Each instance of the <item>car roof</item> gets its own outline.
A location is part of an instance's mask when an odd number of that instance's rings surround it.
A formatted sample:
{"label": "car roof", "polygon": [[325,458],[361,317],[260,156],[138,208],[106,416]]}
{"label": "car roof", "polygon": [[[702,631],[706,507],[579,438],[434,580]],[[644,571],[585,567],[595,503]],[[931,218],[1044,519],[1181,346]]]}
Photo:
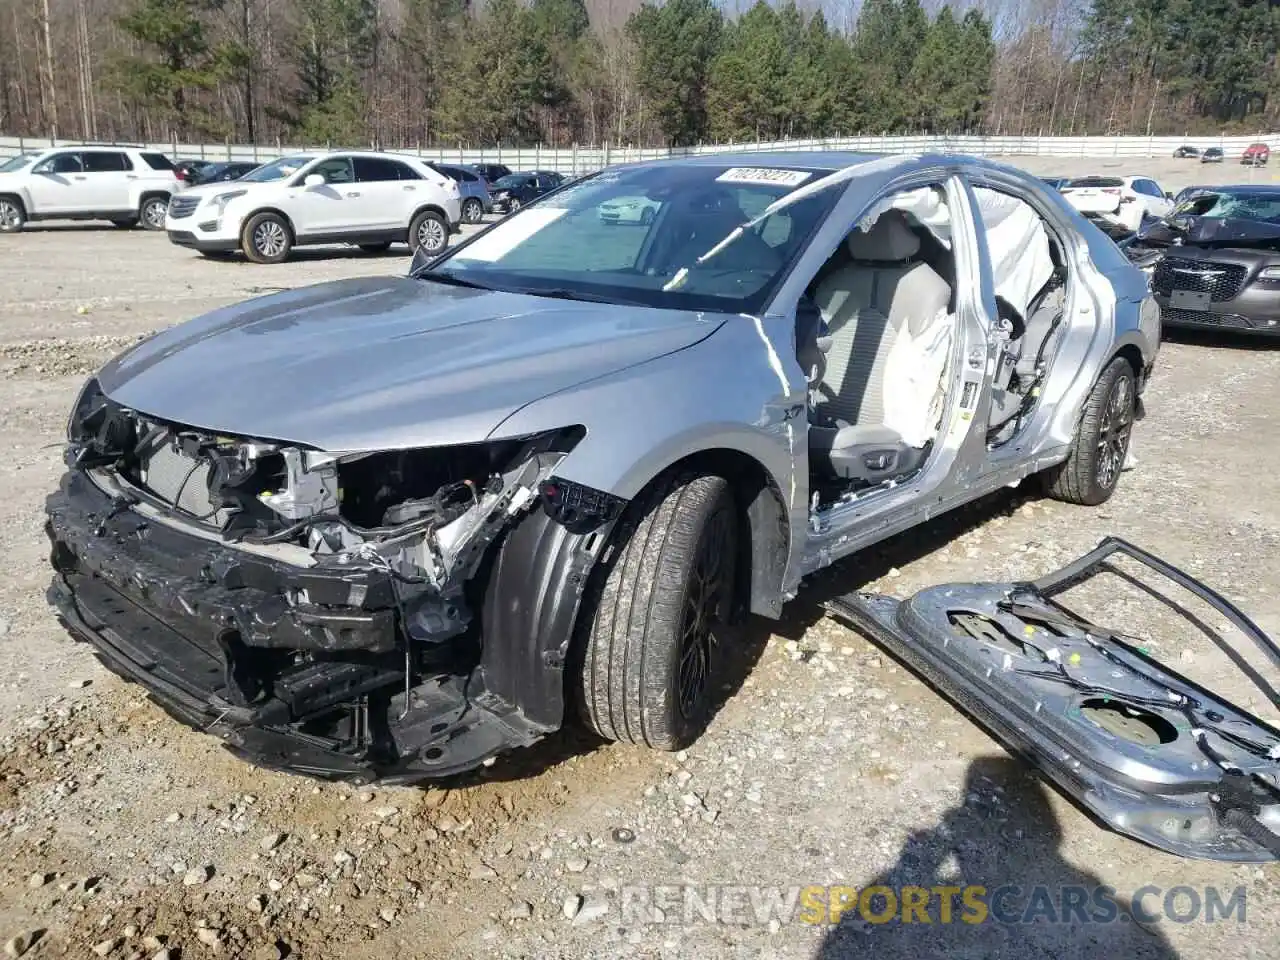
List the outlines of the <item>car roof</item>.
{"label": "car roof", "polygon": [[727,165],[747,167],[799,167],[834,170],[873,161],[890,155],[841,151],[761,151],[757,152],[730,152],[708,153],[638,162],[627,166],[661,167],[666,166],[723,166]]}

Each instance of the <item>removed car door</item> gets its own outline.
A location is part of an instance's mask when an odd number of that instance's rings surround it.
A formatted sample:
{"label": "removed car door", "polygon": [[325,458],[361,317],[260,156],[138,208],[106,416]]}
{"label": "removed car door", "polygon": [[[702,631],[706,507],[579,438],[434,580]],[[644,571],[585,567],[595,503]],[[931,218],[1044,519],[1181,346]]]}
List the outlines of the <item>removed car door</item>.
{"label": "removed car door", "polygon": [[[1178,674],[1149,655],[1146,642],[1119,623],[1115,629],[1087,622],[1055,597],[1105,571],[1135,581],[1113,558],[1123,557],[1193,593],[1255,645],[1270,667],[1280,668],[1280,649],[1228,600],[1171,565],[1122,540],[1107,537],[1093,552],[1034,582],[946,584],[927,588],[902,601],[876,594],[847,594],[825,604],[834,617],[869,636],[905,663],[1016,754],[1022,756],[1113,829],[1180,856],[1256,863],[1280,858],[1280,731],[1241,707]],[[1138,585],[1205,632],[1276,707],[1280,704],[1274,687],[1222,635],[1144,581]]]}

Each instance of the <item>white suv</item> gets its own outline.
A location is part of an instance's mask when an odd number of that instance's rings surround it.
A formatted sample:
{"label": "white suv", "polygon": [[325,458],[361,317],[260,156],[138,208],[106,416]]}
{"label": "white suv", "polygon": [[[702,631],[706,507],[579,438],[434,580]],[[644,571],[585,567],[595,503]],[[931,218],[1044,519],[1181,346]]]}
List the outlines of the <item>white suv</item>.
{"label": "white suv", "polygon": [[1171,214],[1173,207],[1172,200],[1154,180],[1139,176],[1090,176],[1070,180],[1060,188],[1063,195],[1076,209],[1105,228],[1110,227],[1118,231],[1137,232],[1147,218],[1161,218]]}
{"label": "white suv", "polygon": [[236,181],[196,186],[173,196],[164,225],[172,243],[195,249],[206,256],[221,257],[238,250],[257,263],[277,263],[286,259],[294,245],[349,242],[369,251],[383,251],[394,242],[407,242],[412,250],[432,255],[443,251],[462,220],[458,185],[414,157],[368,152],[336,152],[286,157],[260,167]]}
{"label": "white suv", "polygon": [[131,227],[140,223],[149,229],[162,230],[168,201],[180,185],[171,162],[164,154],[141,149],[103,146],[83,146],[53,149],[16,157],[0,165],[0,232],[17,232],[28,222],[42,220],[108,220],[120,227]]}

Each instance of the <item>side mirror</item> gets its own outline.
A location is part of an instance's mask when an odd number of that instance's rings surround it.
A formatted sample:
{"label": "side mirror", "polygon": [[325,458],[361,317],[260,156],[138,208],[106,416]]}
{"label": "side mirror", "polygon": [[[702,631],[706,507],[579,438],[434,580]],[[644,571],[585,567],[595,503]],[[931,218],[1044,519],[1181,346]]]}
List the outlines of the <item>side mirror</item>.
{"label": "side mirror", "polygon": [[308,189],[314,189],[325,185],[326,181],[323,175],[313,173],[306,176],[303,182],[304,187]]}

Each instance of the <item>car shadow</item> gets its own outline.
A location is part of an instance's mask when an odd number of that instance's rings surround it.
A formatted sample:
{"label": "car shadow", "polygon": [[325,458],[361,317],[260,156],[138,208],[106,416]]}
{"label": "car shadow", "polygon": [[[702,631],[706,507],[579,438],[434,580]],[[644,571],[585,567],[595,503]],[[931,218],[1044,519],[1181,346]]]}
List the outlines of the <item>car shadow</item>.
{"label": "car shadow", "polygon": [[163,231],[147,231],[138,226],[128,227],[118,227],[108,221],[88,221],[84,222],[28,222],[23,224],[21,233],[63,233],[86,232],[136,233],[155,233],[160,236],[164,236]]}
{"label": "car shadow", "polygon": [[[909,835],[893,865],[860,887],[847,908],[823,918],[832,921],[815,954],[815,960],[841,960],[858,957],[911,960],[921,957],[1112,957],[1130,960],[1175,960],[1177,952],[1155,923],[1138,923],[1128,899],[1136,891],[1110,890],[1098,876],[1067,861],[1062,850],[1063,831],[1050,805],[1047,788],[1016,760],[1002,755],[976,758],[966,771],[962,800],[931,827]],[[1147,893],[1138,906],[1149,922],[1160,907],[1160,897]],[[903,911],[908,896],[924,910]],[[848,864],[850,875],[859,876],[860,863]],[[950,902],[950,912],[943,913],[943,898]]]}
{"label": "car shadow", "polygon": [[1042,499],[1038,489],[1030,479],[1017,489],[1004,488],[943,514],[928,522],[850,555],[811,575],[805,580],[796,598],[784,607],[782,618],[772,626],[774,633],[789,639],[800,639],[806,631],[826,616],[823,604],[841,595],[859,590],[893,570],[908,565],[944,547],[962,535],[984,525],[996,517],[1010,517],[1025,501]]}
{"label": "car shadow", "polygon": [[[425,782],[423,788],[444,789],[474,786],[486,782],[511,782],[536,777],[572,758],[588,755],[611,743],[576,721],[576,705],[570,700],[566,705],[566,722],[560,730],[527,748],[510,751],[499,756],[492,765],[450,778]],[[718,668],[721,681],[711,708],[711,724],[719,712],[740,690],[763,654],[773,630],[772,622],[759,617],[750,617],[730,628],[721,645]]]}
{"label": "car shadow", "polygon": [[1165,327],[1162,332],[1162,341],[1190,346],[1214,347],[1241,350],[1270,351],[1280,348],[1280,327],[1274,335],[1244,333],[1226,328],[1219,330],[1208,330]]}

